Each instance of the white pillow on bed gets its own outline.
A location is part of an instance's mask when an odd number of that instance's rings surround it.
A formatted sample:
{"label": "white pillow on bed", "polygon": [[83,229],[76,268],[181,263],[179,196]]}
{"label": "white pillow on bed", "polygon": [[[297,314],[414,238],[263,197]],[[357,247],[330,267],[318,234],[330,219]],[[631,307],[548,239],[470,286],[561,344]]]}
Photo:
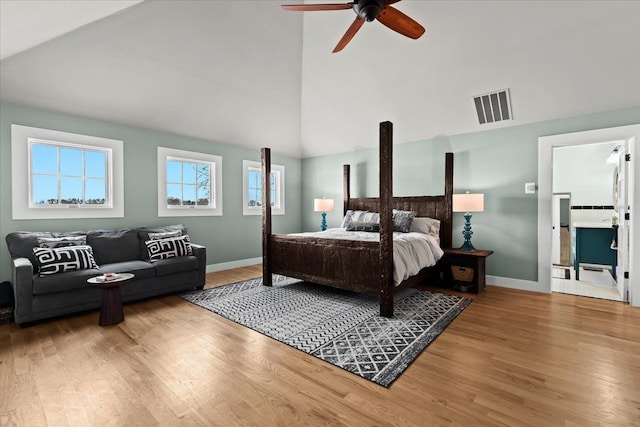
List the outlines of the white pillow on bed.
{"label": "white pillow on bed", "polygon": [[417,232],[431,235],[435,236],[439,236],[440,224],[439,220],[427,217],[415,217],[412,222],[410,228],[409,232]]}

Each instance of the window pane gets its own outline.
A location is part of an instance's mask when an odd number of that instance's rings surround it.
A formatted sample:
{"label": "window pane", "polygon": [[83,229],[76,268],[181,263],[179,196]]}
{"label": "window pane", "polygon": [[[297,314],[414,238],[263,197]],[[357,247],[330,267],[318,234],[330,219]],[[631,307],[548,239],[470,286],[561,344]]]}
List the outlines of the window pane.
{"label": "window pane", "polygon": [[195,184],[196,182],[196,164],[192,163],[183,162],[183,174],[182,179],[183,183],[188,184]]}
{"label": "window pane", "polygon": [[85,153],[85,176],[90,177],[102,178],[106,178],[106,153],[102,152],[90,151],[86,150]]}
{"label": "window pane", "polygon": [[57,191],[57,185],[58,181],[56,176],[33,176],[32,181],[33,185],[32,194],[32,204],[58,204]]}
{"label": "window pane", "polygon": [[178,184],[167,184],[167,205],[171,205],[173,206],[181,204],[182,194],[182,186]]}
{"label": "window pane", "polygon": [[90,204],[105,204],[106,196],[106,180],[102,179],[86,179],[85,184],[85,203]]}
{"label": "window pane", "polygon": [[167,160],[167,182],[178,183],[182,181],[181,176],[181,162],[177,161]]}
{"label": "window pane", "polygon": [[203,164],[197,164],[197,182],[199,186],[207,186],[207,188],[210,184],[210,170],[209,165]]}
{"label": "window pane", "polygon": [[57,147],[38,144],[32,144],[31,150],[32,168],[32,173],[37,174],[57,174]]}
{"label": "window pane", "polygon": [[60,190],[61,204],[78,204],[82,203],[82,178],[60,178]]}
{"label": "window pane", "polygon": [[249,189],[248,192],[248,200],[247,205],[250,206],[259,206],[259,191],[255,189]]}
{"label": "window pane", "polygon": [[82,176],[82,154],[83,150],[79,149],[73,149],[64,147],[60,147],[60,174],[70,176]]}
{"label": "window pane", "polygon": [[195,205],[196,203],[196,186],[194,185],[183,185],[183,201],[182,199],[183,205]]}
{"label": "window pane", "polygon": [[201,206],[205,206],[209,205],[210,196],[209,191],[209,187],[199,186],[198,185],[197,192],[198,202],[197,204]]}

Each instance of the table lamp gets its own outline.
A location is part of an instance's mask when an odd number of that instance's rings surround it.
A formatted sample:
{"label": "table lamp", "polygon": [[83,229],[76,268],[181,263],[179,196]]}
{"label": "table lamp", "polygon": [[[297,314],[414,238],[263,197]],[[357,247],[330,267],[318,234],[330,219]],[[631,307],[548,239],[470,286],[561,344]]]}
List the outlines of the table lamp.
{"label": "table lamp", "polygon": [[475,251],[475,249],[471,243],[471,237],[473,233],[471,230],[471,225],[470,221],[472,216],[470,212],[482,212],[484,209],[484,194],[470,194],[468,191],[464,194],[453,194],[453,212],[465,212],[464,216],[466,220],[463,233],[465,240],[464,244],[459,248],[462,250],[471,251]]}
{"label": "table lamp", "polygon": [[314,212],[322,212],[321,230],[324,231],[327,229],[326,216],[326,212],[330,212],[334,210],[334,199],[328,199],[324,198],[318,199],[314,199]]}

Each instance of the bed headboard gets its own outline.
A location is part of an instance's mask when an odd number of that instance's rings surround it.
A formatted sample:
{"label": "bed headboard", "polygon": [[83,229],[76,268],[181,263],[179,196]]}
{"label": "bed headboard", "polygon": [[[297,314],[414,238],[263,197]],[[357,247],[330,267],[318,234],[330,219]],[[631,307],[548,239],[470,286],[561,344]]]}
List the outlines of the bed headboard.
{"label": "bed headboard", "polygon": [[[440,239],[441,247],[446,248],[452,247],[452,206],[453,184],[453,153],[446,153],[445,158],[445,186],[443,195],[427,196],[391,197],[390,205],[392,209],[415,211],[417,217],[429,217],[437,219],[441,221],[440,232]],[[350,198],[350,165],[344,165],[343,189],[344,199],[344,208],[343,215],[348,210],[366,210],[374,212],[381,212],[381,202],[379,197],[367,198]],[[383,169],[381,166],[381,173],[392,173],[390,166]]]}

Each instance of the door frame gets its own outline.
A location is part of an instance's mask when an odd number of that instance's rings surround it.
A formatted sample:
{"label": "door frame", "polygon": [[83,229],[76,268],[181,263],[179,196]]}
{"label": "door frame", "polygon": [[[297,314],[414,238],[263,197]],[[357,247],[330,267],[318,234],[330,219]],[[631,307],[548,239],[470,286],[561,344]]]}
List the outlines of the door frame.
{"label": "door frame", "polygon": [[[551,243],[552,237],[551,222],[552,218],[553,170],[553,148],[605,142],[619,140],[629,140],[631,145],[640,140],[640,124],[547,136],[538,138],[538,186],[539,190],[538,201],[538,284],[542,292],[551,293]],[[633,306],[640,306],[640,280],[634,280],[635,275],[639,275],[640,271],[635,271],[633,266],[640,266],[640,250],[636,250],[635,245],[640,243],[640,227],[632,227],[633,222],[639,222],[634,218],[640,211],[636,209],[640,200],[640,185],[635,185],[628,190],[629,202],[629,210],[631,217],[629,235],[630,239],[629,258],[629,290],[628,301]],[[635,176],[635,165],[640,159],[639,150],[633,150],[631,156],[631,162],[629,166],[630,182]]]}
{"label": "door frame", "polygon": [[[556,256],[559,262],[561,259],[561,244],[560,205],[560,200],[569,200],[569,205],[571,200],[571,192],[559,192],[557,193],[553,193],[552,225],[552,264],[557,265],[561,265],[560,262],[555,263]],[[572,232],[571,210],[569,210],[569,232]],[[556,225],[556,216],[558,229],[556,234],[554,233]],[[571,252],[570,257],[569,266],[571,266]],[[570,253],[571,251],[571,244],[570,246]],[[557,236],[553,235],[557,234]]]}

